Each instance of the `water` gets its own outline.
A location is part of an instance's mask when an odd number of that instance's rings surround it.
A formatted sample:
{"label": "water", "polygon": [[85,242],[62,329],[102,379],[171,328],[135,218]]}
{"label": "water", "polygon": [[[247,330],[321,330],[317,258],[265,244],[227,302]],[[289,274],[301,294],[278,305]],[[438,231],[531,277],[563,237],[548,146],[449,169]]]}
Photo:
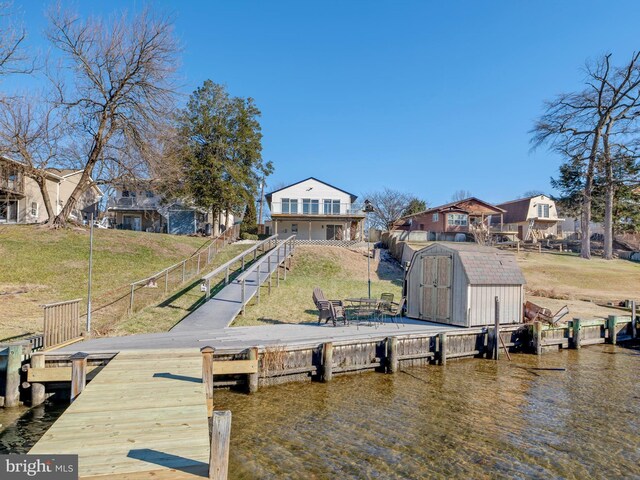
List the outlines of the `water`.
{"label": "water", "polygon": [[[545,356],[513,355],[513,361],[467,360],[449,362],[445,367],[435,366],[407,369],[395,375],[375,373],[336,377],[331,383],[291,384],[263,389],[253,396],[221,390],[215,394],[215,408],[233,411],[230,469],[230,479],[296,479],[545,478],[596,479],[607,478],[640,478],[640,350],[596,345],[579,351],[567,350]],[[64,407],[48,407],[34,410],[0,434],[0,452],[26,452]]]}

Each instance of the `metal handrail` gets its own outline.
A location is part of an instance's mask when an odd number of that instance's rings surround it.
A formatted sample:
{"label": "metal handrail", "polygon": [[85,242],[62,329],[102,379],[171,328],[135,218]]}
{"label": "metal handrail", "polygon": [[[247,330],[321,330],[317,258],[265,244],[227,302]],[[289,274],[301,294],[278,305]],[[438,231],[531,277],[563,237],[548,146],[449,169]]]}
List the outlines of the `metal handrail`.
{"label": "metal handrail", "polygon": [[241,271],[244,271],[246,263],[245,259],[248,255],[253,254],[254,260],[257,258],[257,250],[262,247],[264,247],[268,242],[269,246],[267,250],[271,250],[271,243],[275,242],[277,246],[277,235],[273,235],[258,243],[249,249],[241,253],[201,278],[201,280],[205,286],[205,300],[210,299],[211,279],[225,270],[225,285],[229,283],[230,268],[236,261],[242,261]]}
{"label": "metal handrail", "polygon": [[[260,268],[263,263],[268,262],[268,273],[267,277],[271,282],[272,268],[272,253],[274,249],[277,253],[277,258],[276,269],[279,272],[279,266],[286,261],[289,256],[291,256],[295,248],[295,241],[296,235],[291,235],[290,237],[277,243],[275,247],[270,254],[268,254],[253,265],[255,271],[248,271],[240,275],[236,280],[241,286],[241,306],[242,312],[244,315],[246,303],[247,304],[253,296],[253,294],[246,298],[246,281],[249,274],[256,272],[256,282],[257,290],[256,290],[258,301],[260,300]],[[284,245],[284,254],[280,256],[280,247]],[[286,281],[286,267],[284,270],[284,277]],[[289,249],[287,252],[287,245],[289,245]],[[271,283],[269,284],[269,288],[271,288]],[[279,273],[278,274],[278,283],[279,281]]]}

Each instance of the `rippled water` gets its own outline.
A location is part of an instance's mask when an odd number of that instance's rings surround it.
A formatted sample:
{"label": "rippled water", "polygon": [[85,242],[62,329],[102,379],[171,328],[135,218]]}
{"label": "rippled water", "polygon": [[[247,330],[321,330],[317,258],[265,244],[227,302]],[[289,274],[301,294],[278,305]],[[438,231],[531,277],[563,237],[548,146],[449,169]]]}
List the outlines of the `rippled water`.
{"label": "rippled water", "polygon": [[[577,351],[567,350],[545,356],[513,355],[513,361],[470,360],[450,361],[445,367],[435,366],[408,369],[395,375],[376,373],[337,377],[330,384],[306,383],[266,388],[251,396],[227,391],[215,392],[216,409],[230,409],[233,413],[230,467],[231,479],[441,478],[640,478],[640,350],[598,345]],[[61,410],[36,409],[0,435],[0,451],[27,451]]]}
{"label": "rippled water", "polygon": [[514,355],[514,361],[464,360],[445,365],[409,369],[395,375],[375,373],[335,378],[331,384],[292,384],[264,389],[252,396],[228,392],[216,392],[216,408],[233,410],[230,477],[235,479],[280,478],[332,479],[345,478],[640,478],[640,351],[617,347],[601,346],[544,356]]}

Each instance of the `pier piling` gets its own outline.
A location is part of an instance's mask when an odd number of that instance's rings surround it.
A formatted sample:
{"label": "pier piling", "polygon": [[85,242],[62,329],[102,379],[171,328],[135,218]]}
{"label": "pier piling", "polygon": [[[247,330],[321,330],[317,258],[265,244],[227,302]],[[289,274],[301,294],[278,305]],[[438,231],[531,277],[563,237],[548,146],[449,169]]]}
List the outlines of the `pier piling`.
{"label": "pier piling", "polygon": [[213,412],[213,356],[215,349],[210,346],[201,347],[202,359],[202,378],[204,386],[207,405],[207,413],[208,417],[211,417]]}
{"label": "pier piling", "polygon": [[[254,393],[258,391],[258,387],[259,375],[256,370],[256,373],[249,373],[247,378],[248,382],[248,393]],[[248,359],[258,361],[258,347],[253,347],[249,349],[248,355]]]}
{"label": "pier piling", "polygon": [[211,424],[211,442],[209,466],[209,479],[218,480],[226,480],[228,475],[229,446],[232,415],[231,411],[217,411],[213,413]]}
{"label": "pier piling", "polygon": [[331,381],[333,376],[333,346],[332,342],[327,342],[323,344],[322,361],[322,381],[327,382]]}
{"label": "pier piling", "polygon": [[395,373],[399,370],[398,349],[398,337],[388,337],[387,340],[388,369],[388,373]]}
{"label": "pier piling", "polygon": [[86,385],[87,361],[88,354],[83,352],[78,352],[70,357],[72,364],[71,391],[71,395],[70,402],[73,402],[83,391]]}
{"label": "pier piling", "polygon": [[[42,383],[31,383],[31,407],[36,406],[42,404],[45,400],[45,385]],[[44,354],[40,353],[36,353],[31,356],[30,364],[32,369],[39,368],[45,368],[45,358]]]}

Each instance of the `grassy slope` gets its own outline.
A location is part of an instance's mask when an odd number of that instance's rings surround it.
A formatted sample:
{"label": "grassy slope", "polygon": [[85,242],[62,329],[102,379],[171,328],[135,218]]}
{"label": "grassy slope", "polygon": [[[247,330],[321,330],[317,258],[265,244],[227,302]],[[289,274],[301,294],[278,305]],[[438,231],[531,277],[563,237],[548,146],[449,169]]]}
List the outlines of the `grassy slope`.
{"label": "grassy slope", "polygon": [[[321,287],[328,299],[341,299],[367,296],[367,260],[365,254],[338,247],[298,246],[286,282],[282,281],[280,288],[273,287],[271,296],[263,289],[260,305],[252,305],[246,310],[246,314],[237,318],[233,325],[240,326],[280,323],[300,323],[317,321],[317,312],[312,300],[313,287]],[[371,260],[372,296],[377,297],[384,292],[393,292],[398,299],[401,295],[401,285],[402,271],[395,263],[383,262],[378,263]]]}
{"label": "grassy slope", "polygon": [[[42,311],[40,305],[44,303],[86,297],[89,235],[88,230],[76,228],[54,231],[38,226],[0,226],[0,338],[23,333],[41,331]],[[96,297],[160,270],[190,255],[207,241],[203,238],[113,230],[95,229],[94,241],[93,293]]]}

